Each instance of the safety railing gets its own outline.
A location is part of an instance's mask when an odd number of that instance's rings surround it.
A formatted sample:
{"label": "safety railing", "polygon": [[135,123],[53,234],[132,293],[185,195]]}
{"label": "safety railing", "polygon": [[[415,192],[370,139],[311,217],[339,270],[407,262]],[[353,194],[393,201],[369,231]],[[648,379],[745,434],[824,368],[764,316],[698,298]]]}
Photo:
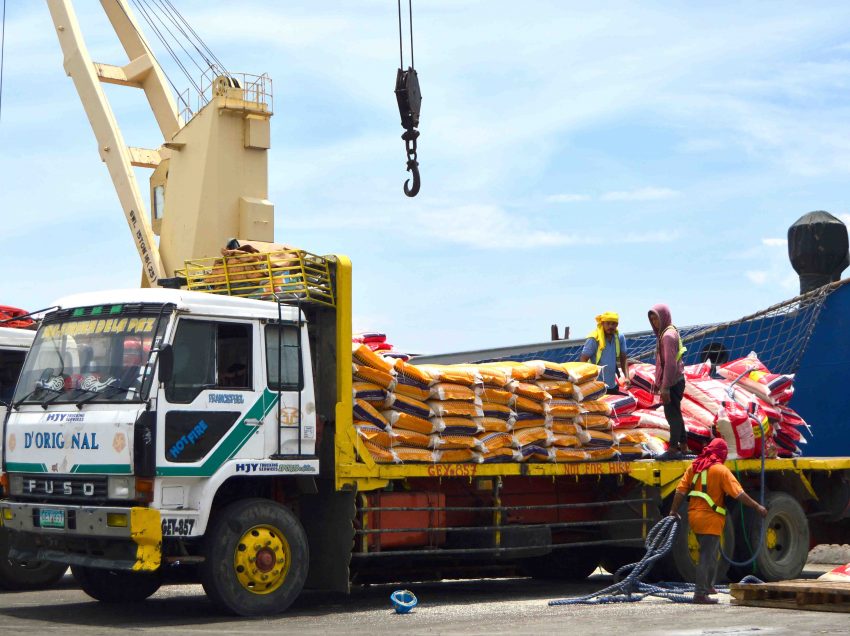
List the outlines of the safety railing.
{"label": "safety railing", "polygon": [[327,259],[305,251],[292,249],[265,253],[251,253],[213,258],[186,260],[184,269],[176,271],[178,276],[185,278],[188,290],[232,296],[282,302],[292,304],[317,304],[334,307],[335,301],[330,265]]}

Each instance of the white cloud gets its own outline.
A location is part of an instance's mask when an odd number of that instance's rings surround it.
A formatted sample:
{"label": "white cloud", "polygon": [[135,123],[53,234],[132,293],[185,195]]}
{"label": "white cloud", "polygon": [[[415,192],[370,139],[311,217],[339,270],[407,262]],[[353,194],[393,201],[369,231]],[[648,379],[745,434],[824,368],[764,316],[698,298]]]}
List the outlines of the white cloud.
{"label": "white cloud", "polygon": [[566,203],[586,201],[591,199],[590,195],[580,194],[572,194],[568,193],[566,194],[557,194],[546,197],[546,202],[557,203]]}
{"label": "white cloud", "polygon": [[746,272],[747,278],[753,283],[757,285],[762,285],[766,283],[768,279],[768,272],[759,270],[752,270]]}
{"label": "white cloud", "polygon": [[604,193],[600,196],[600,200],[605,201],[650,201],[670,199],[679,196],[680,192],[667,188],[644,187],[635,190],[627,191],[613,191]]}
{"label": "white cloud", "polygon": [[787,245],[787,239],[781,238],[766,237],[761,239],[762,245],[770,247],[783,247]]}

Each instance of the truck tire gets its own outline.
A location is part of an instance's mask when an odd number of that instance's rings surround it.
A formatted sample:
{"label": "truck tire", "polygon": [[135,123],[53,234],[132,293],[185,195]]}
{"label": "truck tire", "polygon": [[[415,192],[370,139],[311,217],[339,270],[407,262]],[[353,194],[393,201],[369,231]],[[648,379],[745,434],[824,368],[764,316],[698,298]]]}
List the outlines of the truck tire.
{"label": "truck tire", "polygon": [[42,589],[52,586],[60,580],[68,569],[68,565],[46,561],[21,561],[8,558],[9,546],[8,530],[0,529],[0,588],[11,591],[18,591]]}
{"label": "truck tire", "polygon": [[530,558],[523,560],[523,568],[532,578],[547,580],[580,581],[585,579],[599,567],[600,555],[598,551],[592,547],[583,547],[573,549],[557,550],[547,555]]}
{"label": "truck tire", "polygon": [[[783,492],[771,492],[766,496],[765,505],[768,509],[768,514],[764,521],[766,525],[765,542],[755,561],[756,576],[767,582],[798,578],[807,562],[810,538],[807,518],[801,506],[793,497]],[[750,529],[750,537],[751,545],[756,545],[760,538],[760,523],[754,522]]]}
{"label": "truck tire", "polygon": [[136,572],[125,570],[104,569],[73,565],[71,569],[73,576],[84,592],[96,600],[107,603],[141,602],[155,593],[161,585],[161,577],[159,572]]}
{"label": "truck tire", "polygon": [[214,604],[230,613],[243,616],[261,616],[283,612],[293,603],[303,589],[309,566],[309,547],[305,531],[293,513],[282,505],[267,499],[248,499],[230,504],[217,512],[206,534],[204,549],[205,559],[200,568],[201,581],[205,591]]}
{"label": "truck tire", "polygon": [[[687,514],[682,514],[680,524],[670,552],[662,561],[666,562],[666,574],[675,576],[678,580],[693,583],[696,578],[696,571],[699,557],[697,537],[690,529]],[[721,549],[724,554],[734,554],[735,546],[735,533],[733,524],[726,522],[724,526],[724,530],[721,536]],[[726,580],[729,567],[728,561],[718,552],[718,563],[716,581],[720,582]]]}

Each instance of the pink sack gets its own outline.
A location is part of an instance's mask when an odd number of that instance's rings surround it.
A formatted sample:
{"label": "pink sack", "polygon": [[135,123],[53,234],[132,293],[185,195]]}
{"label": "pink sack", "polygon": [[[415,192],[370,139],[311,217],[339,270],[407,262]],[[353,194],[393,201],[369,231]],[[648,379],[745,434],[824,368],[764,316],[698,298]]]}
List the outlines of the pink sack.
{"label": "pink sack", "polygon": [[717,415],[722,402],[730,399],[728,391],[730,387],[723,382],[713,379],[699,379],[686,382],[685,391],[685,396],[709,411],[713,415]]}
{"label": "pink sack", "polygon": [[633,387],[652,393],[655,383],[655,366],[651,364],[641,363],[637,363],[629,365],[629,376]]}
{"label": "pink sack", "polygon": [[702,426],[712,429],[714,425],[715,415],[707,409],[702,406],[698,403],[686,397],[681,401],[681,409],[684,419],[689,419]]}
{"label": "pink sack", "polygon": [[710,378],[711,370],[711,363],[707,361],[701,363],[684,366],[684,373],[686,380],[690,380]]}

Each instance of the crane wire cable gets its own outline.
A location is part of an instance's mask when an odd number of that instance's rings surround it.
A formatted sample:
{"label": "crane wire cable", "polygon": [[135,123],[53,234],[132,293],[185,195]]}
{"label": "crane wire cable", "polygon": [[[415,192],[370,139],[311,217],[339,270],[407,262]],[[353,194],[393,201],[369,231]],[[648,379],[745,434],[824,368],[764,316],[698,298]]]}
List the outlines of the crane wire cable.
{"label": "crane wire cable", "polygon": [[171,87],[177,97],[177,99],[183,102],[185,107],[189,109],[189,105],[184,101],[177,87],[158,60],[156,55],[147,43],[146,39],[136,26],[135,21],[133,21],[121,1],[116,0],[116,1],[130,24],[139,37],[140,40],[151,57],[159,68]]}
{"label": "crane wire cable", "polygon": [[202,93],[201,89],[192,77],[179,57],[162,34],[152,19],[148,14],[146,7],[142,5],[142,0],[132,0],[134,4],[159,40],[165,47],[174,61],[181,70],[195,90],[200,94]]}
{"label": "crane wire cable", "polygon": [[[175,27],[183,37],[188,44],[194,49],[206,65],[204,69],[192,56],[191,52],[186,49],[181,43],[180,46],[193,61],[199,69],[203,73],[210,69],[217,75],[226,74],[226,71],[204,53],[192,39],[175,15],[175,10],[162,0],[151,0]],[[169,27],[167,27],[171,35],[179,42],[179,40],[174,34]]]}
{"label": "crane wire cable", "polygon": [[[403,54],[403,38],[402,17],[401,0],[398,0],[398,13],[399,35],[400,69],[404,69]],[[408,0],[409,22],[410,58],[411,56],[411,61],[410,68],[415,68],[414,60],[413,37],[412,3],[412,0]]]}
{"label": "crane wire cable", "polygon": [[[157,20],[161,26],[161,30],[167,33],[171,41],[181,48],[185,55],[191,63],[195,65],[202,76],[206,70],[202,64],[192,54],[184,45],[180,38],[178,38],[160,13],[162,10],[156,0],[153,0],[153,5],[145,0],[140,0],[146,4],[148,10]],[[166,17],[170,17],[166,12]]]}
{"label": "crane wire cable", "polygon": [[200,45],[206,52],[208,56],[214,60],[217,66],[222,72],[223,75],[231,76],[224,65],[211,49],[192,27],[170,0],[162,0],[170,6],[181,22],[185,25],[186,29],[190,32]]}
{"label": "crane wire cable", "polygon": [[6,6],[6,0],[3,0],[3,7],[2,20],[0,28],[0,122],[2,119],[2,106],[3,84],[4,57],[5,45]]}

